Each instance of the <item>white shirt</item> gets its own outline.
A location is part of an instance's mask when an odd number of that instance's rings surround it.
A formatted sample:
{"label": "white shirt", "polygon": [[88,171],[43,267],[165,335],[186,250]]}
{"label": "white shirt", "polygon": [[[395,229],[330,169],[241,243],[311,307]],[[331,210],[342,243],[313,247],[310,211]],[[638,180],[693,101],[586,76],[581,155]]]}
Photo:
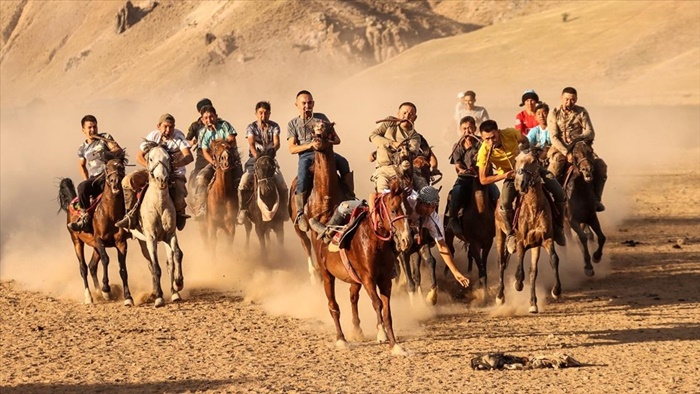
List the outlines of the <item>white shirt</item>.
{"label": "white shirt", "polygon": [[[182,150],[186,148],[191,148],[183,132],[177,129],[176,128],[173,132],[172,138],[164,141],[160,131],[156,129],[152,131],[145,137],[145,141],[140,145],[140,149],[143,151],[145,147],[146,141],[154,142],[159,144],[163,144],[171,155],[178,160],[182,157]],[[176,167],[173,175],[186,176],[186,166]]]}

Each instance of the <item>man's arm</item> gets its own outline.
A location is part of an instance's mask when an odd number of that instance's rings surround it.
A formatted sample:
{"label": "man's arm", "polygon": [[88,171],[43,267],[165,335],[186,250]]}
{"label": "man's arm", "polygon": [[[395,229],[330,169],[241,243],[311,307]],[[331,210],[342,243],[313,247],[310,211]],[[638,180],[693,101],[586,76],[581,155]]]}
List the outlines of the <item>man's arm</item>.
{"label": "man's arm", "polygon": [[280,147],[280,139],[279,134],[275,134],[274,136],[273,134],[273,146],[275,151],[278,151]]}
{"label": "man's arm", "polygon": [[431,148],[430,154],[430,158],[429,160],[431,169],[437,170],[438,166],[438,161],[436,156],[432,150]]}
{"label": "man's arm", "polygon": [[78,159],[79,169],[80,173],[84,180],[86,180],[89,178],[88,173],[86,166],[86,159],[81,157],[81,158]]}
{"label": "man's arm", "polygon": [[176,168],[178,167],[182,167],[187,165],[194,161],[194,160],[193,156],[189,147],[183,147],[185,148],[181,148],[182,158],[179,160],[173,163],[172,166]]}
{"label": "man's arm", "polygon": [[302,145],[298,144],[297,139],[296,137],[292,137],[290,138],[289,139],[289,151],[291,154],[295,154],[302,153],[308,151],[312,149],[313,145],[312,143],[304,144]]}
{"label": "man's arm", "polygon": [[440,239],[437,243],[438,250],[442,257],[445,263],[457,281],[464,287],[469,287],[469,280],[459,271],[454,262],[453,257],[444,239]]}
{"label": "man's arm", "polygon": [[565,155],[567,154],[567,148],[561,139],[561,130],[557,122],[556,115],[556,109],[554,109],[549,113],[547,122],[549,130],[551,142],[553,147],[562,154]]}
{"label": "man's arm", "polygon": [[251,152],[252,157],[256,159],[258,158],[258,154],[255,145],[255,137],[253,134],[249,134],[247,138],[249,149],[250,154]]}
{"label": "man's arm", "polygon": [[146,163],[145,155],[143,150],[139,150],[137,153],[137,162],[143,166],[143,167],[148,168],[147,161]]}
{"label": "man's arm", "polygon": [[508,178],[513,178],[514,174],[513,170],[507,172],[503,174],[497,175],[488,176],[486,173],[486,166],[481,166],[483,167],[479,167],[479,177],[481,185],[486,185],[494,183]]}
{"label": "man's arm", "polygon": [[587,142],[592,143],[595,137],[595,132],[591,122],[590,117],[586,109],[583,109],[581,114],[582,130],[582,135]]}
{"label": "man's arm", "polygon": [[388,122],[380,123],[380,126],[371,133],[369,139],[375,146],[379,147],[383,147],[389,145],[395,146],[397,145],[396,141],[393,141],[385,137],[386,132],[388,129]]}

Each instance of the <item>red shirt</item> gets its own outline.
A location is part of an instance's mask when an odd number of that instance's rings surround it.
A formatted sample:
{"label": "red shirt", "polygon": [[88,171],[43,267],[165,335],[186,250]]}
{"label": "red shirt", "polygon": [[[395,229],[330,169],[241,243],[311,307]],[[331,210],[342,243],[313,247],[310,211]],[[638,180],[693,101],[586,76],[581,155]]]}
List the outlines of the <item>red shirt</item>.
{"label": "red shirt", "polygon": [[527,136],[530,129],[539,125],[539,123],[536,118],[535,114],[528,114],[525,109],[516,115],[515,128],[520,131],[523,136]]}

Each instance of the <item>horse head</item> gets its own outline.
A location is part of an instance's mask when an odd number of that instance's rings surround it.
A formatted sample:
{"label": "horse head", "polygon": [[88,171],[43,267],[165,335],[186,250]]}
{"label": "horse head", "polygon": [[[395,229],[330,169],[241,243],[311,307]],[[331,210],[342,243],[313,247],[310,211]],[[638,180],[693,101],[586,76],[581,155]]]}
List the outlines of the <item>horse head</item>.
{"label": "horse head", "polygon": [[534,151],[524,150],[516,157],[514,186],[519,193],[524,194],[528,192],[529,188],[535,185],[541,181],[539,170],[539,164],[538,157]]}
{"label": "horse head", "polygon": [[406,251],[410,248],[412,240],[411,231],[406,212],[404,201],[405,192],[398,180],[394,179],[391,183],[389,192],[381,195],[380,200],[380,210],[384,211],[382,223],[385,230],[389,232],[393,237],[396,247],[400,253]]}
{"label": "horse head", "polygon": [[147,164],[147,168],[149,175],[149,182],[152,185],[156,185],[162,190],[168,188],[169,182],[169,178],[171,171],[171,158],[169,153],[165,146],[152,142],[147,142],[144,147],[144,154]]}
{"label": "horse head", "polygon": [[110,188],[113,194],[118,195],[122,190],[121,182],[125,175],[125,160],[122,158],[115,158],[108,161],[105,168],[105,182],[106,186]]}
{"label": "horse head", "polygon": [[213,158],[217,168],[222,170],[225,172],[232,168],[233,160],[235,155],[233,154],[234,147],[232,143],[223,139],[213,140],[210,146]]}
{"label": "horse head", "polygon": [[592,182],[594,169],[593,164],[593,149],[589,144],[582,140],[574,143],[571,149],[571,153],[573,157],[573,161],[574,171],[582,175],[584,180],[588,183]]}
{"label": "horse head", "polygon": [[314,142],[319,142],[322,146],[317,151],[324,151],[328,149],[332,146],[331,138],[334,133],[334,123],[318,119],[315,119],[313,125],[314,136],[313,139]]}
{"label": "horse head", "polygon": [[265,196],[271,193],[275,185],[273,178],[277,169],[275,161],[273,157],[267,154],[262,154],[257,157],[254,164],[254,173],[261,195]]}

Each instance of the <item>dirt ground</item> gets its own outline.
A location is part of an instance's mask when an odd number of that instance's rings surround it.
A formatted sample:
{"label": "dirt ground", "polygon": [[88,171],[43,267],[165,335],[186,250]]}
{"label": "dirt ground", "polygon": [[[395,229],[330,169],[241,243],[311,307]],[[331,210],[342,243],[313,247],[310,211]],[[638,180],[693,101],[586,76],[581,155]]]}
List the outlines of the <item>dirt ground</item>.
{"label": "dirt ground", "polygon": [[[371,309],[363,294],[363,327],[366,339],[347,350],[335,349],[334,332],[321,287],[303,290],[283,280],[301,310],[313,303],[321,312],[304,317],[287,306],[276,309],[270,300],[233,289],[225,290],[192,285],[184,302],[156,309],[150,303],[127,308],[118,301],[97,303],[93,306],[26,290],[15,281],[0,282],[0,335],[2,339],[0,385],[2,393],[37,392],[403,392],[415,393],[430,392],[697,392],[700,387],[700,366],[694,361],[700,349],[700,226],[700,172],[636,176],[633,214],[619,226],[605,228],[608,238],[605,260],[596,266],[596,277],[585,280],[578,250],[571,246],[562,253],[563,297],[556,301],[547,296],[551,271],[545,259],[540,259],[540,315],[527,314],[527,285],[520,295],[508,284],[505,297],[517,300],[502,307],[469,305],[462,301],[450,303],[443,294],[436,309],[422,306],[411,309],[400,289],[394,292],[395,324],[399,340],[410,355],[403,357],[392,356],[387,346],[375,343]],[[520,356],[568,354],[583,364],[580,368],[515,371],[472,371],[469,362],[477,353],[499,351]],[[340,303],[347,335],[350,327],[348,302]],[[675,190],[677,199],[657,192]],[[344,288],[338,289],[339,299],[348,298]],[[303,270],[292,275],[303,282]]]}

